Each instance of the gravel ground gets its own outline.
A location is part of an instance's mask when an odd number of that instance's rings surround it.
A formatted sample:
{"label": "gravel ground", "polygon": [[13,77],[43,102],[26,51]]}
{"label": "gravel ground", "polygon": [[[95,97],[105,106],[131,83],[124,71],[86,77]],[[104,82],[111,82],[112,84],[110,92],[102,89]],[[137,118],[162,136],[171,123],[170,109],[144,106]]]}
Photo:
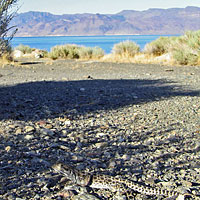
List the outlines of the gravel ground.
{"label": "gravel ground", "polygon": [[[182,191],[189,190],[197,196],[192,199],[200,199],[200,67],[179,67],[152,65],[120,64],[91,62],[57,61],[46,64],[44,60],[37,62],[24,62],[22,66],[15,67],[9,66],[0,68],[0,185],[0,200],[53,199],[62,199],[55,194],[61,189],[60,182],[61,176],[53,172],[49,167],[56,162],[60,161],[70,164],[80,170],[100,172],[112,175],[120,175],[149,185]],[[135,199],[163,199],[160,197],[153,197],[137,194]]]}

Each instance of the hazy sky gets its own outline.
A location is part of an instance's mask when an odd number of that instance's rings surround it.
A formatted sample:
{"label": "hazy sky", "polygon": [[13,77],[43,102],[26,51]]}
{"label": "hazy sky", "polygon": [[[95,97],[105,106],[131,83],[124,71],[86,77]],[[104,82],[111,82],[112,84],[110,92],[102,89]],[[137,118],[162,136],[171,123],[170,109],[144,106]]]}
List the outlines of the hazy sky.
{"label": "hazy sky", "polygon": [[21,6],[19,10],[20,14],[21,12],[34,11],[41,11],[50,12],[55,14],[59,14],[84,13],[115,13],[119,12],[123,10],[145,10],[149,8],[169,8],[176,7],[183,8],[187,6],[196,6],[200,7],[200,0],[19,0],[19,6]]}

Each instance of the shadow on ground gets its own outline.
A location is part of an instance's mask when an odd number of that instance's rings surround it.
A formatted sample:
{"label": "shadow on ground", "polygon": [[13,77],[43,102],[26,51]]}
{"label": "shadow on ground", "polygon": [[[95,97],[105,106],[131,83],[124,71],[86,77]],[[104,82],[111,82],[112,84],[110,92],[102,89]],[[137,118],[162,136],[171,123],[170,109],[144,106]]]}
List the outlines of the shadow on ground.
{"label": "shadow on ground", "polygon": [[99,110],[108,110],[134,104],[139,104],[177,96],[199,96],[200,91],[192,91],[184,89],[172,82],[167,81],[163,79],[157,80],[86,80],[78,81],[56,82],[51,81],[33,82],[24,83],[13,86],[4,87],[0,87],[0,120],[4,119],[25,120],[35,120],[47,118],[53,118],[72,111],[77,114],[83,114],[89,112],[95,112]]}

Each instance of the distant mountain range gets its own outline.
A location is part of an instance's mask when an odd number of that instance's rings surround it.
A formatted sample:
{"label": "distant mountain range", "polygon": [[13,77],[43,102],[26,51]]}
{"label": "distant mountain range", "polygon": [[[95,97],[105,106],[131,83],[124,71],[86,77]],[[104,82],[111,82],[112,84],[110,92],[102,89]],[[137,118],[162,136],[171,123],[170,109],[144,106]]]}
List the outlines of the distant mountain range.
{"label": "distant mountain range", "polygon": [[200,29],[200,7],[190,7],[192,6],[184,8],[158,9],[151,9],[143,11],[125,10],[116,14],[91,14],[87,13],[83,14],[74,14],[54,15],[50,13],[42,12],[30,12],[18,14],[12,21],[12,25],[16,25],[18,27],[18,31],[16,36],[51,36],[84,35],[111,35],[146,34],[156,34],[160,35],[165,34],[181,34],[188,30],[196,30]]}

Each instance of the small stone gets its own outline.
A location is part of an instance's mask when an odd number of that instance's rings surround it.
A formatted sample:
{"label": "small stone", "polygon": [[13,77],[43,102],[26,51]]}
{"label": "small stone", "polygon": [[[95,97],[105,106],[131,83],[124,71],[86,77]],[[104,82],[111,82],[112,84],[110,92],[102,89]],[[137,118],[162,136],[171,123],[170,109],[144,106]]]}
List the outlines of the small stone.
{"label": "small stone", "polygon": [[40,132],[42,135],[46,135],[53,136],[55,134],[54,131],[53,131],[49,129],[44,128],[40,130]]}
{"label": "small stone", "polygon": [[59,146],[59,144],[55,143],[54,143],[50,145],[50,148],[58,148]]}
{"label": "small stone", "polygon": [[85,159],[81,156],[77,155],[73,155],[72,158],[72,160],[79,162],[83,161]]}
{"label": "small stone", "polygon": [[68,126],[71,125],[71,121],[69,120],[67,120],[63,123]]}
{"label": "small stone", "polygon": [[44,138],[45,140],[49,140],[51,138],[49,136],[45,136]]}
{"label": "small stone", "polygon": [[41,126],[42,126],[46,125],[46,121],[42,120],[36,123]]}
{"label": "small stone", "polygon": [[184,200],[185,198],[185,196],[184,195],[180,195],[175,199],[178,200]]}
{"label": "small stone", "polygon": [[3,134],[4,132],[1,128],[0,130],[0,134]]}
{"label": "small stone", "polygon": [[109,166],[107,167],[111,168],[114,168],[116,166],[116,162],[114,160],[109,162]]}
{"label": "small stone", "polygon": [[85,88],[80,88],[80,91],[83,91],[81,92],[85,91]]}
{"label": "small stone", "polygon": [[46,129],[52,129],[54,127],[50,124],[48,124],[44,126]]}
{"label": "small stone", "polygon": [[42,191],[48,192],[49,190],[48,186],[49,185],[45,184],[42,189]]}
{"label": "small stone", "polygon": [[27,140],[32,140],[34,137],[34,135],[26,135],[24,138]]}
{"label": "small stone", "polygon": [[60,149],[65,150],[66,151],[70,149],[69,147],[62,145],[60,145]]}
{"label": "small stone", "polygon": [[62,130],[62,132],[65,136],[68,132],[67,130]]}
{"label": "small stone", "polygon": [[31,126],[26,126],[25,129],[25,133],[31,132],[35,130],[35,128]]}
{"label": "small stone", "polygon": [[10,148],[12,147],[8,146],[4,149],[8,152],[12,149]]}
{"label": "small stone", "polygon": [[128,155],[126,154],[125,153],[122,157],[123,160],[127,161],[131,159],[132,158]]}
{"label": "small stone", "polygon": [[21,134],[22,133],[22,129],[20,128],[19,128],[14,132],[17,134]]}
{"label": "small stone", "polygon": [[8,126],[10,127],[8,128],[14,129],[15,127],[16,126],[12,124]]}
{"label": "small stone", "polygon": [[96,148],[100,148],[105,147],[107,146],[107,142],[100,142],[102,143],[97,143],[95,144]]}
{"label": "small stone", "polygon": [[77,168],[75,169],[80,170],[85,170],[85,165],[83,164],[81,164],[75,167]]}
{"label": "small stone", "polygon": [[22,51],[18,50],[14,50],[13,55],[14,58],[19,58],[23,56],[24,55]]}

